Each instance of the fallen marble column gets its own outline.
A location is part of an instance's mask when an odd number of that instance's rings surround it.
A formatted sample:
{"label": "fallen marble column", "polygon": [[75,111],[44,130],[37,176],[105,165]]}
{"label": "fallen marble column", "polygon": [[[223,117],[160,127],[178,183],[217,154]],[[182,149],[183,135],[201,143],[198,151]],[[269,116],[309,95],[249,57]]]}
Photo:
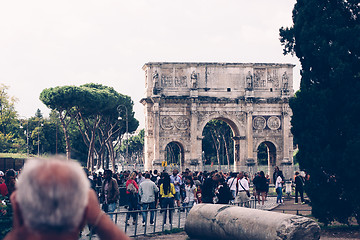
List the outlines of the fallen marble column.
{"label": "fallen marble column", "polygon": [[320,228],[314,220],[305,217],[247,208],[228,205],[214,204],[198,204],[192,208],[186,220],[185,229],[190,238],[203,239],[217,239],[246,240],[250,239],[267,240],[288,239],[286,240],[304,239],[308,240],[315,239],[320,239]]}

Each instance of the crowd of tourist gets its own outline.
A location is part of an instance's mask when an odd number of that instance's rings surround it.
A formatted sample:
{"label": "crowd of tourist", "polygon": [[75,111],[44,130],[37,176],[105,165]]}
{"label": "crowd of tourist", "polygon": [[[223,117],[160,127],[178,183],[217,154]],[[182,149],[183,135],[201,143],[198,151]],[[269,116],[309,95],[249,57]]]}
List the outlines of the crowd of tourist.
{"label": "crowd of tourist", "polygon": [[[157,170],[140,172],[134,171],[133,172],[127,171],[112,174],[110,170],[105,170],[104,175],[95,173],[89,176],[91,185],[94,189],[98,189],[99,197],[105,212],[110,213],[115,211],[114,202],[120,198],[120,194],[117,188],[120,187],[126,188],[126,204],[129,211],[140,210],[144,210],[142,222],[144,226],[147,218],[147,210],[157,209],[159,206],[164,212],[164,222],[166,225],[167,219],[167,208],[172,209],[176,208],[179,211],[189,211],[195,204],[202,203],[227,204],[240,204],[244,206],[249,206],[249,201],[251,196],[250,187],[250,182],[253,183],[253,194],[256,200],[263,205],[269,191],[270,177],[265,175],[263,171],[256,173],[253,179],[250,179],[249,175],[243,172],[237,173],[225,173],[221,171],[204,172],[192,171],[188,169],[181,173],[175,168],[170,174],[165,170],[160,173]],[[280,184],[283,184],[284,178],[281,172],[277,169],[274,173],[275,182],[279,179],[278,183],[279,201],[281,202],[281,196],[282,192]],[[131,212],[126,216],[127,222],[132,218],[134,224],[136,224],[137,213]],[[150,211],[150,225],[154,224],[154,211]],[[169,219],[171,225],[172,211],[168,211]]]}
{"label": "crowd of tourist", "polygon": [[[221,171],[204,172],[192,171],[188,169],[181,173],[176,168],[170,173],[164,170],[160,174],[157,170],[140,172],[134,171],[125,171],[113,174],[111,170],[105,170],[103,174],[90,174],[86,171],[88,177],[85,183],[82,178],[85,174],[80,174],[78,170],[70,172],[69,168],[79,169],[80,165],[71,161],[61,161],[56,160],[47,160],[40,163],[40,160],[28,161],[18,181],[16,171],[8,170],[5,174],[0,171],[0,195],[10,197],[15,206],[14,214],[20,214],[22,231],[30,229],[41,230],[53,228],[50,232],[63,233],[59,227],[68,227],[64,221],[77,212],[76,222],[72,226],[78,232],[86,221],[82,222],[81,214],[74,210],[81,205],[83,220],[87,220],[91,226],[102,225],[98,231],[102,231],[101,227],[108,228],[99,223],[99,219],[103,219],[102,213],[99,209],[84,215],[84,211],[88,211],[86,203],[91,204],[96,210],[99,198],[103,212],[109,213],[109,221],[113,220],[112,212],[116,211],[120,197],[120,188],[125,189],[126,202],[129,211],[126,217],[126,224],[132,218],[132,224],[136,224],[138,214],[131,211],[142,210],[142,224],[146,226],[148,211],[150,215],[150,225],[154,224],[154,210],[160,207],[163,214],[163,224],[167,223],[172,224],[172,216],[174,208],[180,211],[188,211],[196,204],[201,203],[224,204],[240,204],[247,207],[251,194],[263,205],[268,195],[270,182],[274,183],[277,195],[277,203],[282,204],[282,197],[285,180],[283,173],[276,167],[271,180],[263,171],[257,172],[251,179],[246,172],[232,173],[225,173]],[[64,219],[58,221],[45,217],[38,223],[33,219],[36,215],[47,214],[52,215],[52,208],[58,208],[59,201],[72,205],[81,204],[68,212],[75,211],[68,216],[56,216]],[[303,193],[305,183],[308,177],[304,178],[297,171],[294,176],[295,194],[295,204],[297,204],[299,195],[301,203],[305,202]],[[111,224],[111,231],[115,231],[118,236],[124,237],[123,232],[116,232]],[[82,190],[92,187],[95,191],[88,193]],[[13,231],[22,236],[17,230],[16,226]],[[250,192],[250,182],[253,187],[253,192]],[[69,200],[69,191],[74,191],[71,196]],[[26,214],[19,209],[27,209]],[[17,239],[15,235],[9,235],[13,239]],[[68,209],[64,205],[62,211]],[[97,196],[96,200],[91,196]]]}

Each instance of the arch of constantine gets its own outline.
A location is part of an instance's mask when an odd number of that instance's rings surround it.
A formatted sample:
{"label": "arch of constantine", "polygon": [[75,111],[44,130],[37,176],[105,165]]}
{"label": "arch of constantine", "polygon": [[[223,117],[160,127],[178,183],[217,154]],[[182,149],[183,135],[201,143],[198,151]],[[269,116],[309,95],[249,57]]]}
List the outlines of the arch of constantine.
{"label": "arch of constantine", "polygon": [[293,65],[288,64],[238,63],[180,63],[152,62],[144,64],[145,78],[145,96],[141,101],[145,108],[145,143],[144,147],[145,169],[159,169],[165,158],[166,146],[170,143],[175,143],[181,148],[181,165],[182,171],[186,168],[197,170],[203,170],[202,153],[202,135],[205,124],[214,119],[224,120],[233,131],[234,149],[234,171],[253,171],[257,164],[257,149],[262,142],[268,147],[270,167],[278,166],[287,173],[292,165],[293,139],[290,129],[291,110],[289,106],[289,99],[293,94]]}

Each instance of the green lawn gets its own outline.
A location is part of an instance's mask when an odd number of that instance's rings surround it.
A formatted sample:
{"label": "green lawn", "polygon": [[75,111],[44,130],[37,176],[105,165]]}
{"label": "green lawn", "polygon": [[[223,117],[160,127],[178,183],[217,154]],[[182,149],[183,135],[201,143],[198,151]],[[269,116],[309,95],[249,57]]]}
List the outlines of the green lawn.
{"label": "green lawn", "polygon": [[21,153],[0,153],[0,158],[11,158],[18,159],[18,158],[22,159],[27,158],[27,154]]}

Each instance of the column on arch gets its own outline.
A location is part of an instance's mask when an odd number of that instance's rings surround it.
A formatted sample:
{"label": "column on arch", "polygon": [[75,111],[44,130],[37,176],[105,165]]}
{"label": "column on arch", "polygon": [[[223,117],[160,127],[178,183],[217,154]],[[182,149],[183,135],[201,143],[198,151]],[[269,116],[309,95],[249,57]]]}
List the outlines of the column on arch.
{"label": "column on arch", "polygon": [[189,150],[190,148],[190,164],[192,165],[188,166],[193,170],[199,171],[203,170],[202,153],[202,130],[198,130],[198,123],[197,104],[194,100],[191,104],[190,109],[191,122],[190,123],[190,145]]}

